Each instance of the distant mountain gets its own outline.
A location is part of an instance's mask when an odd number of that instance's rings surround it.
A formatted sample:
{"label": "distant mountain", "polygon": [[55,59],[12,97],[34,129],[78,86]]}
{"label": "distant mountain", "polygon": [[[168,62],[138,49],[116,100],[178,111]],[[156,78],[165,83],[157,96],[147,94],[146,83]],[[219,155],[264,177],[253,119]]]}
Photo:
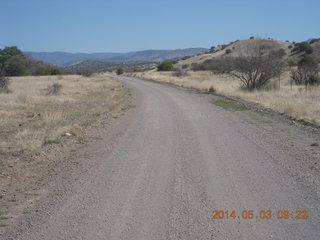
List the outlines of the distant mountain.
{"label": "distant mountain", "polygon": [[134,72],[141,71],[149,70],[157,67],[157,63],[151,62],[131,62],[125,63],[121,62],[121,63],[92,60],[81,60],[76,62],[72,64],[65,66],[61,68],[64,72],[69,73],[80,73],[85,69],[90,69],[94,71],[95,72],[99,72],[114,71],[120,68],[126,71],[136,71]]}
{"label": "distant mountain", "polygon": [[122,55],[121,53],[94,53],[90,54],[86,53],[78,53],[58,52],[30,52],[26,51],[28,52],[23,52],[31,57],[36,60],[41,60],[49,64],[63,65],[70,64],[77,61],[82,60],[105,60],[114,57]]}
{"label": "distant mountain", "polygon": [[135,52],[128,55],[119,56],[115,56],[109,59],[109,61],[116,62],[158,62],[171,59],[178,59],[187,56],[192,56],[206,51],[209,49],[201,48],[191,48],[187,49],[167,50],[150,50]]}
{"label": "distant mountain", "polygon": [[188,49],[164,50],[150,50],[133,52],[125,53],[90,53],[92,54],[84,53],[79,53],[57,52],[24,52],[28,55],[37,60],[41,60],[48,64],[63,65],[69,65],[75,62],[83,60],[92,60],[112,62],[117,62],[115,63],[124,62],[156,62],[171,59],[179,58],[194,55],[208,51],[204,48],[190,48]]}

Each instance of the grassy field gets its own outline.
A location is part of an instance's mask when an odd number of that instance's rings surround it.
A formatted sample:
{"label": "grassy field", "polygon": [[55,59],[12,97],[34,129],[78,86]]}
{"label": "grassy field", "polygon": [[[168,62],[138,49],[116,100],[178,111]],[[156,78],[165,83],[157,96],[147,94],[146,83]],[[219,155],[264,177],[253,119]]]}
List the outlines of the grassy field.
{"label": "grassy field", "polygon": [[242,111],[249,110],[244,106],[235,102],[223,99],[217,99],[219,100],[212,99],[210,102],[214,104],[227,110],[236,111]]}
{"label": "grassy field", "polygon": [[[81,148],[90,138],[90,129],[103,126],[123,112],[130,108],[130,94],[120,82],[102,75],[95,75],[91,77],[84,77],[77,75],[66,75],[66,76],[16,77],[10,78],[10,94],[0,93],[0,226],[4,226],[24,212],[23,210],[32,199],[37,198],[52,174],[65,166],[74,154],[75,150]],[[54,83],[57,91],[52,91]]]}
{"label": "grassy field", "polygon": [[[63,136],[69,133],[74,136],[80,138],[82,133],[83,129],[93,124],[98,124],[99,119],[98,117],[106,114],[120,107],[123,103],[123,98],[126,94],[121,83],[106,77],[97,75],[89,78],[73,75],[68,76],[20,77],[12,78],[9,88],[13,92],[9,94],[0,94],[0,150],[2,154],[16,154],[24,152],[35,153],[40,150],[43,146],[60,142]],[[60,93],[53,95],[49,95],[49,88],[53,83],[57,83],[61,85]]]}
{"label": "grassy field", "polygon": [[210,88],[214,88],[216,92],[229,96],[239,97],[243,99],[261,104],[262,106],[270,108],[282,113],[286,113],[298,119],[303,119],[320,124],[320,86],[316,87],[309,87],[307,89],[303,86],[290,85],[290,76],[289,72],[283,73],[280,79],[280,88],[279,85],[279,79],[274,79],[270,84],[268,89],[250,92],[241,89],[239,81],[227,75],[217,75],[208,71],[188,71],[185,76],[180,77],[174,76],[173,72],[169,72],[147,71],[149,72],[134,73],[133,76],[157,81],[173,83],[180,86],[197,88],[203,90],[209,90]]}

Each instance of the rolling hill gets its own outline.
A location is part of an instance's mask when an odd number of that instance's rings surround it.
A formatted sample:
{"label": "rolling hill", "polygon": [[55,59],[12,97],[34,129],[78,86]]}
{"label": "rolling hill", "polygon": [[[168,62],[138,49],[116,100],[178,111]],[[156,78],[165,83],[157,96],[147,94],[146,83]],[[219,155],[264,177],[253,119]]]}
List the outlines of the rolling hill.
{"label": "rolling hill", "polygon": [[[287,41],[282,41],[270,39],[247,39],[243,40],[239,40],[232,42],[228,44],[220,45],[216,47],[211,51],[202,53],[195,56],[182,58],[175,66],[182,68],[191,68],[193,64],[198,64],[211,59],[217,59],[228,56],[229,57],[236,57],[236,56],[249,54],[250,50],[256,45],[261,44],[265,46],[270,51],[278,51],[283,49],[284,54],[284,58],[288,63],[291,62],[297,63],[301,58],[304,54],[304,52],[296,52],[294,53],[291,51],[295,45],[295,43]],[[314,58],[320,64],[320,40],[318,41],[313,41],[310,45],[313,49],[313,53],[309,55]]]}
{"label": "rolling hill", "polygon": [[170,59],[174,59],[181,58],[187,56],[194,55],[208,51],[204,48],[189,48],[187,49],[165,50],[150,50],[133,52],[125,53],[79,53],[57,52],[24,52],[28,55],[37,60],[41,60],[46,63],[51,64],[60,65],[60,66],[73,64],[75,62],[83,60],[92,60],[112,62],[120,63],[121,62],[157,62]]}
{"label": "rolling hill", "polygon": [[[188,57],[183,58],[178,62],[177,66],[190,66],[196,63],[200,63],[206,60],[215,59],[226,56],[232,57],[234,56],[246,54],[247,49],[251,49],[253,45],[262,43],[272,50],[284,49],[286,53],[286,57],[290,55],[290,50],[288,47],[293,43],[267,39],[244,39],[246,40],[241,40],[229,43],[229,44],[220,45],[214,48],[214,50],[188,58]],[[229,53],[226,52],[229,51]]]}

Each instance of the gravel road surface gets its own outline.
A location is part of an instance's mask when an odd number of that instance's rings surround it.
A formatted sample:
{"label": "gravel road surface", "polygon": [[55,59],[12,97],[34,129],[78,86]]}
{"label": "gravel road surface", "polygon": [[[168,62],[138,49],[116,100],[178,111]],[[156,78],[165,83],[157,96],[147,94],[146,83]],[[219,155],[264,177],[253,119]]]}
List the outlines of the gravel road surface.
{"label": "gravel road surface", "polygon": [[[34,240],[53,239],[86,239],[91,240],[106,239],[114,240],[123,239],[146,240],[181,239],[185,240],[216,239],[320,239],[319,202],[319,169],[311,168],[312,164],[318,164],[319,149],[306,149],[310,144],[306,134],[296,138],[294,127],[288,127],[286,131],[280,131],[283,125],[275,121],[266,121],[258,114],[247,111],[240,112],[228,111],[209,102],[210,96],[165,85],[126,77],[119,77],[131,91],[135,100],[135,106],[124,116],[119,119],[113,130],[121,132],[110,149],[100,149],[106,142],[100,145],[98,151],[99,165],[88,178],[62,201],[55,205],[48,216],[35,224],[31,223],[8,235],[8,239]],[[278,219],[278,210],[288,210],[291,214],[290,219]],[[224,219],[211,219],[214,211],[224,211]],[[308,219],[295,219],[298,211],[307,211]],[[272,219],[261,219],[268,210],[272,211]],[[230,214],[234,210],[237,217],[227,219],[226,210]],[[247,216],[249,210],[253,211],[254,219],[243,219]]]}

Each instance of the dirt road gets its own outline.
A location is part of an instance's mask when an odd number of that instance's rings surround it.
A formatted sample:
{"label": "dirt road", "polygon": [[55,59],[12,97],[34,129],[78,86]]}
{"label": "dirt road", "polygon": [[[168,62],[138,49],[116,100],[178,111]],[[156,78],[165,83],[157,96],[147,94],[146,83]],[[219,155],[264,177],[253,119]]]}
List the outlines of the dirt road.
{"label": "dirt road", "polygon": [[[100,164],[90,177],[53,207],[48,216],[35,224],[31,222],[13,233],[8,239],[28,239],[32,240],[49,239],[132,239],[136,240],[167,239],[283,239],[320,239],[319,211],[320,207],[319,170],[319,149],[310,147],[315,139],[289,125],[273,120],[250,111],[235,112],[225,110],[209,102],[210,96],[191,92],[160,84],[123,77],[123,81],[131,90],[135,98],[135,107],[114,126],[114,132],[120,125],[122,131],[111,149],[99,149]],[[224,215],[224,219],[212,219],[214,210],[229,211],[229,219]],[[291,214],[290,219],[278,219],[278,210],[288,210]],[[309,219],[294,219],[299,214],[295,211],[306,211]],[[272,211],[271,219],[260,219],[266,216],[268,210]],[[249,210],[253,211],[254,219],[243,219],[250,216]],[[230,216],[232,210],[236,210],[236,218]],[[285,215],[280,211],[280,217]]]}

